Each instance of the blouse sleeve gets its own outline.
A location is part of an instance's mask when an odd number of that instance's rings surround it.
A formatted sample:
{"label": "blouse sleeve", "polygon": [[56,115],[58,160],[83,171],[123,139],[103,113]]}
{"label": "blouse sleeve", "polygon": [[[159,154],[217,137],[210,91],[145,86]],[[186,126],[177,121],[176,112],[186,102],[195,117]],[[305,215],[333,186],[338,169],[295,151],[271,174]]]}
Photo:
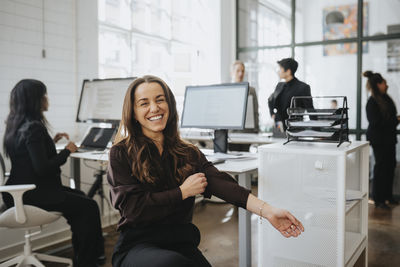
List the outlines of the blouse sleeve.
{"label": "blouse sleeve", "polygon": [[131,168],[126,155],[121,146],[113,146],[110,150],[108,171],[107,176],[108,181],[111,187],[110,193],[113,206],[120,211],[121,216],[131,223],[135,224],[139,223],[157,221],[169,215],[175,211],[174,205],[182,200],[182,196],[180,188],[178,187],[168,190],[159,192],[151,192],[144,187],[132,174]]}
{"label": "blouse sleeve", "polygon": [[46,175],[54,173],[58,171],[59,167],[65,163],[71,151],[64,149],[53,157],[49,157],[47,152],[46,145],[44,137],[48,134],[46,129],[40,122],[34,122],[29,125],[25,131],[25,143],[35,171],[39,176],[44,177],[53,177]]}
{"label": "blouse sleeve", "polygon": [[246,209],[248,197],[251,191],[243,187],[238,185],[237,181],[233,179],[230,175],[224,172],[220,172],[212,163],[207,160],[203,153],[200,152],[200,157],[199,161],[200,167],[200,172],[204,173],[207,179],[208,184],[204,193],[205,197],[209,198],[213,195],[239,207]]}

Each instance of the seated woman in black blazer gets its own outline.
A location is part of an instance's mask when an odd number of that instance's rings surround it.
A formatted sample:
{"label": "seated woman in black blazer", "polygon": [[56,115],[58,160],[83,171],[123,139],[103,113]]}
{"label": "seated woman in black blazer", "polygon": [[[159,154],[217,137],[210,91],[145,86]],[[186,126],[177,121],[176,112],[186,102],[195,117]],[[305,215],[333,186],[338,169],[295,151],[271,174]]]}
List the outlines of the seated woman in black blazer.
{"label": "seated woman in black blazer", "polygon": [[[25,79],[17,83],[11,92],[10,101],[10,112],[6,121],[6,129],[4,137],[4,149],[6,154],[11,160],[11,170],[7,185],[24,184],[36,184],[36,189],[26,192],[23,197],[24,203],[40,207],[49,211],[60,211],[71,226],[73,248],[74,246],[74,266],[82,266],[86,267],[97,266],[97,262],[104,254],[104,243],[102,235],[99,209],[95,201],[85,196],[83,192],[62,185],[60,176],[61,172],[60,166],[66,162],[68,156],[78,148],[71,142],[58,154],[54,143],[63,137],[69,137],[64,133],[59,133],[52,139],[47,130],[47,120],[43,114],[48,108],[48,100],[45,86],[41,81]],[[3,200],[9,208],[14,205],[11,196],[7,193],[3,193]]]}

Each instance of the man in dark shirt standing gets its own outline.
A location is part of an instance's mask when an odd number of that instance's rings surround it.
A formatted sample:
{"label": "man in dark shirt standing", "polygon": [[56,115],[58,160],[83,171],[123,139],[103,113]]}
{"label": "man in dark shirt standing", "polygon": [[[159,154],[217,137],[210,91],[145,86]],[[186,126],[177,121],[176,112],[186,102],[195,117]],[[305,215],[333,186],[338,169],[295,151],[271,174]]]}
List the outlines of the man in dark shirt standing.
{"label": "man in dark shirt standing", "polygon": [[[285,131],[287,127],[285,122],[288,117],[287,110],[290,106],[291,100],[293,96],[311,96],[310,86],[303,82],[298,80],[294,75],[298,67],[298,63],[292,58],[285,58],[277,62],[280,68],[279,73],[280,80],[284,78],[285,82],[279,82],[277,85],[275,90],[268,99],[269,108],[271,116],[275,121],[276,123],[281,122]],[[305,108],[313,108],[312,100],[305,99],[296,103]]]}

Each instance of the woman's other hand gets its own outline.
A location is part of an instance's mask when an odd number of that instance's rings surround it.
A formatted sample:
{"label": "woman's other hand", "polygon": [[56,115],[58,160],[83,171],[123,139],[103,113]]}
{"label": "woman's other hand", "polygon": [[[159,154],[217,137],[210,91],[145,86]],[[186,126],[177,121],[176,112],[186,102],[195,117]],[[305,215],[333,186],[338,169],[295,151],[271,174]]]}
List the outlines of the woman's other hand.
{"label": "woman's other hand", "polygon": [[296,237],[302,233],[300,232],[304,232],[304,228],[300,221],[297,220],[289,211],[271,206],[265,203],[262,214],[265,214],[265,218],[270,222],[272,226],[278,230],[283,236],[287,237]]}
{"label": "woman's other hand", "polygon": [[63,132],[64,133],[57,133],[54,137],[53,139],[56,144],[60,139],[64,137],[68,140],[69,140],[69,135],[67,133]]}
{"label": "woman's other hand", "polygon": [[195,173],[187,178],[184,182],[180,187],[182,194],[182,198],[183,200],[189,197],[191,197],[204,192],[207,185],[207,180],[204,173]]}
{"label": "woman's other hand", "polygon": [[73,153],[77,151],[78,149],[78,147],[74,144],[76,143],[70,142],[65,146],[65,149],[69,150],[72,154]]}

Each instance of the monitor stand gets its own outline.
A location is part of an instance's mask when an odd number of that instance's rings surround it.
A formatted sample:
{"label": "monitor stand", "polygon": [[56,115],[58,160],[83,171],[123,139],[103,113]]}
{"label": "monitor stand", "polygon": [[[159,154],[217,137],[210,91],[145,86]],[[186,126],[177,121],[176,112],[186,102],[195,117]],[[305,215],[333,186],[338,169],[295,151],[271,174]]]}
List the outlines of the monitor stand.
{"label": "monitor stand", "polygon": [[228,130],[215,130],[214,133],[213,145],[214,147],[214,153],[220,152],[221,153],[227,153],[228,149]]}

